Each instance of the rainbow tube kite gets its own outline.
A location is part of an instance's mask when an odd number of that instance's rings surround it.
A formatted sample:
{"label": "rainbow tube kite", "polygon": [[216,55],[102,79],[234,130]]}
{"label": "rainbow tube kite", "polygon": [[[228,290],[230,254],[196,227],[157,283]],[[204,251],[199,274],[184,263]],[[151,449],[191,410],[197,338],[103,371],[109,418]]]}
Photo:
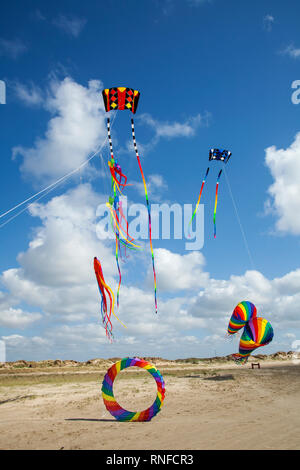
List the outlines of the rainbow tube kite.
{"label": "rainbow tube kite", "polygon": [[[102,383],[102,395],[104,404],[111,415],[115,417],[119,421],[150,421],[161,409],[165,396],[165,386],[163,378],[158,369],[157,369],[147,361],[137,358],[125,358],[115,363],[107,372]],[[133,366],[143,368],[151,374],[155,380],[157,385],[157,396],[153,404],[146,410],[139,412],[133,412],[123,409],[115,400],[113,392],[113,383],[118,373],[122,370]]]}
{"label": "rainbow tube kite", "polygon": [[248,358],[253,351],[259,347],[265,346],[271,342],[273,338],[274,334],[273,329],[271,325],[266,319],[259,317],[254,317],[246,323],[243,333],[240,339],[239,348],[239,353],[233,355],[234,360],[239,363],[243,364],[247,362]]}
{"label": "rainbow tube kite", "polygon": [[254,304],[248,301],[241,301],[235,308],[231,316],[228,326],[227,332],[230,336],[234,334],[242,328],[243,328],[248,321],[252,318],[257,316],[257,310]]}

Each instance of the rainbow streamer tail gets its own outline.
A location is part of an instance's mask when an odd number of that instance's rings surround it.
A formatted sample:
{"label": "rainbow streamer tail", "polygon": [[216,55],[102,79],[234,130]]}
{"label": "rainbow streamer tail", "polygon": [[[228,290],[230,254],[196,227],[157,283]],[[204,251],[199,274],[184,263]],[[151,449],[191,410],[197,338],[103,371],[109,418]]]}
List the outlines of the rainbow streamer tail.
{"label": "rainbow streamer tail", "polygon": [[119,296],[122,279],[121,270],[120,271],[119,260],[118,252],[119,250],[119,237],[117,233],[116,234],[116,260],[119,276],[119,280],[117,292],[117,306],[119,309]]}
{"label": "rainbow streamer tail", "polygon": [[144,186],[145,195],[146,199],[148,212],[149,226],[149,239],[151,251],[152,259],[153,274],[154,280],[154,288],[155,306],[155,310],[157,314],[157,292],[156,277],[155,264],[153,248],[152,242],[151,225],[151,214],[149,201],[148,196],[146,183],[144,175],[142,168],[140,159],[137,146],[135,135],[134,121],[135,120],[131,119],[132,137],[138,163]]}
{"label": "rainbow streamer tail", "polygon": [[216,213],[218,198],[218,192],[219,182],[222,172],[222,170],[220,170],[220,171],[217,178],[216,189],[215,199],[214,214],[213,218],[214,224],[214,238],[216,238]]}
{"label": "rainbow streamer tail", "polygon": [[189,223],[189,227],[192,222],[195,216],[198,209],[198,207],[200,203],[201,198],[203,189],[209,172],[209,166],[206,171],[206,173],[203,179],[199,195],[197,203],[191,219]]}

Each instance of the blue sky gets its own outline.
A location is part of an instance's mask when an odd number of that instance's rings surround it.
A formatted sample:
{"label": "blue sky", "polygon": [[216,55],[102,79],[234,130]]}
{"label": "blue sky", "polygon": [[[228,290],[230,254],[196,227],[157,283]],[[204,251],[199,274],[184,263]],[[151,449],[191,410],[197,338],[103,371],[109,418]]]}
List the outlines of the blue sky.
{"label": "blue sky", "polygon": [[[159,316],[154,318],[150,255],[146,244],[142,254],[131,257],[122,267],[124,271],[120,314],[129,328],[123,330],[116,324],[116,342],[111,345],[105,340],[100,322],[99,297],[92,270],[92,256],[102,260],[112,288],[117,281],[113,242],[100,242],[95,235],[97,205],[108,197],[109,182],[103,171],[108,155],[107,145],[101,153],[103,162],[97,157],[84,169],[1,229],[0,335],[6,341],[8,359],[27,358],[70,357],[83,360],[92,356],[161,355],[166,357],[205,356],[234,352],[238,345],[225,343],[224,333],[229,316],[235,305],[246,297],[256,303],[260,314],[270,320],[276,332],[274,342],[264,351],[291,350],[293,341],[300,338],[300,269],[298,256],[300,228],[297,216],[300,205],[300,144],[298,139],[300,106],[292,103],[292,81],[299,79],[300,37],[298,22],[300,7],[297,1],[179,0],[77,1],[46,2],[39,1],[13,2],[2,8],[0,22],[0,78],[7,84],[7,105],[0,105],[2,171],[0,175],[2,192],[0,212],[4,212],[83,163],[105,137],[105,115],[100,94],[103,87],[126,85],[140,90],[141,96],[135,122],[151,201],[195,205],[207,165],[208,151],[211,147],[229,148],[233,155],[226,168],[255,267],[251,265],[224,177],[220,181],[217,221],[217,240],[213,239],[212,219],[217,168],[212,165],[203,196],[205,223],[205,243],[201,252],[186,252],[184,240],[154,240],[158,281]],[[130,140],[130,113],[118,113],[113,130],[113,136],[120,163],[133,184],[127,191],[131,202],[144,202],[139,173],[133,150],[127,151]]]}

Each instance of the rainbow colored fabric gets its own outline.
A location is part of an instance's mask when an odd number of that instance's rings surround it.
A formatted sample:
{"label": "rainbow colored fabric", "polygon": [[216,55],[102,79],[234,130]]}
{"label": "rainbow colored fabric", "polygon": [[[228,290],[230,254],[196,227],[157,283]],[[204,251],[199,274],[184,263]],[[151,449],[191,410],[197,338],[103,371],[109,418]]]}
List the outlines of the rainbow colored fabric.
{"label": "rainbow colored fabric", "polygon": [[246,324],[242,335],[240,339],[239,348],[239,353],[234,355],[234,359],[238,361],[245,361],[256,348],[264,346],[271,342],[273,338],[274,334],[273,329],[271,325],[266,319],[259,317],[254,317]]}
{"label": "rainbow colored fabric", "polygon": [[[165,393],[165,386],[163,378],[158,369],[147,361],[137,358],[125,358],[115,363],[107,372],[102,383],[102,395],[105,406],[112,416],[113,416],[119,421],[150,421],[160,410],[163,404]],[[155,380],[157,385],[157,396],[153,404],[146,410],[139,412],[133,412],[125,410],[116,402],[113,392],[113,383],[118,373],[122,370],[133,366],[143,368],[151,374]]]}
{"label": "rainbow colored fabric", "polygon": [[252,318],[257,316],[257,310],[254,304],[248,301],[241,301],[235,308],[230,319],[228,327],[227,332],[230,335],[234,334],[246,325],[247,322]]}

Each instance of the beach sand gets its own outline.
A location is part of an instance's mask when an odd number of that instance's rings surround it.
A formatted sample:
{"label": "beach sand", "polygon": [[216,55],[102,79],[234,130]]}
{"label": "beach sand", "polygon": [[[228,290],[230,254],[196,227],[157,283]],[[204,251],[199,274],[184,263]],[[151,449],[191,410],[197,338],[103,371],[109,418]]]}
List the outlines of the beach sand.
{"label": "beach sand", "polygon": [[[152,421],[143,423],[117,422],[107,411],[102,401],[101,390],[102,381],[107,369],[114,361],[100,360],[88,365],[76,365],[44,367],[8,367],[0,369],[0,449],[81,449],[148,450],[247,449],[300,449],[300,365],[290,360],[260,361],[261,369],[251,369],[251,362],[241,367],[232,362],[208,362],[197,360],[180,362],[157,360],[153,362],[163,375],[166,387],[165,401],[161,411]],[[116,378],[114,390],[120,405],[132,411],[140,411],[151,405],[156,395],[156,384],[150,374],[141,369],[131,368],[123,371]]]}

